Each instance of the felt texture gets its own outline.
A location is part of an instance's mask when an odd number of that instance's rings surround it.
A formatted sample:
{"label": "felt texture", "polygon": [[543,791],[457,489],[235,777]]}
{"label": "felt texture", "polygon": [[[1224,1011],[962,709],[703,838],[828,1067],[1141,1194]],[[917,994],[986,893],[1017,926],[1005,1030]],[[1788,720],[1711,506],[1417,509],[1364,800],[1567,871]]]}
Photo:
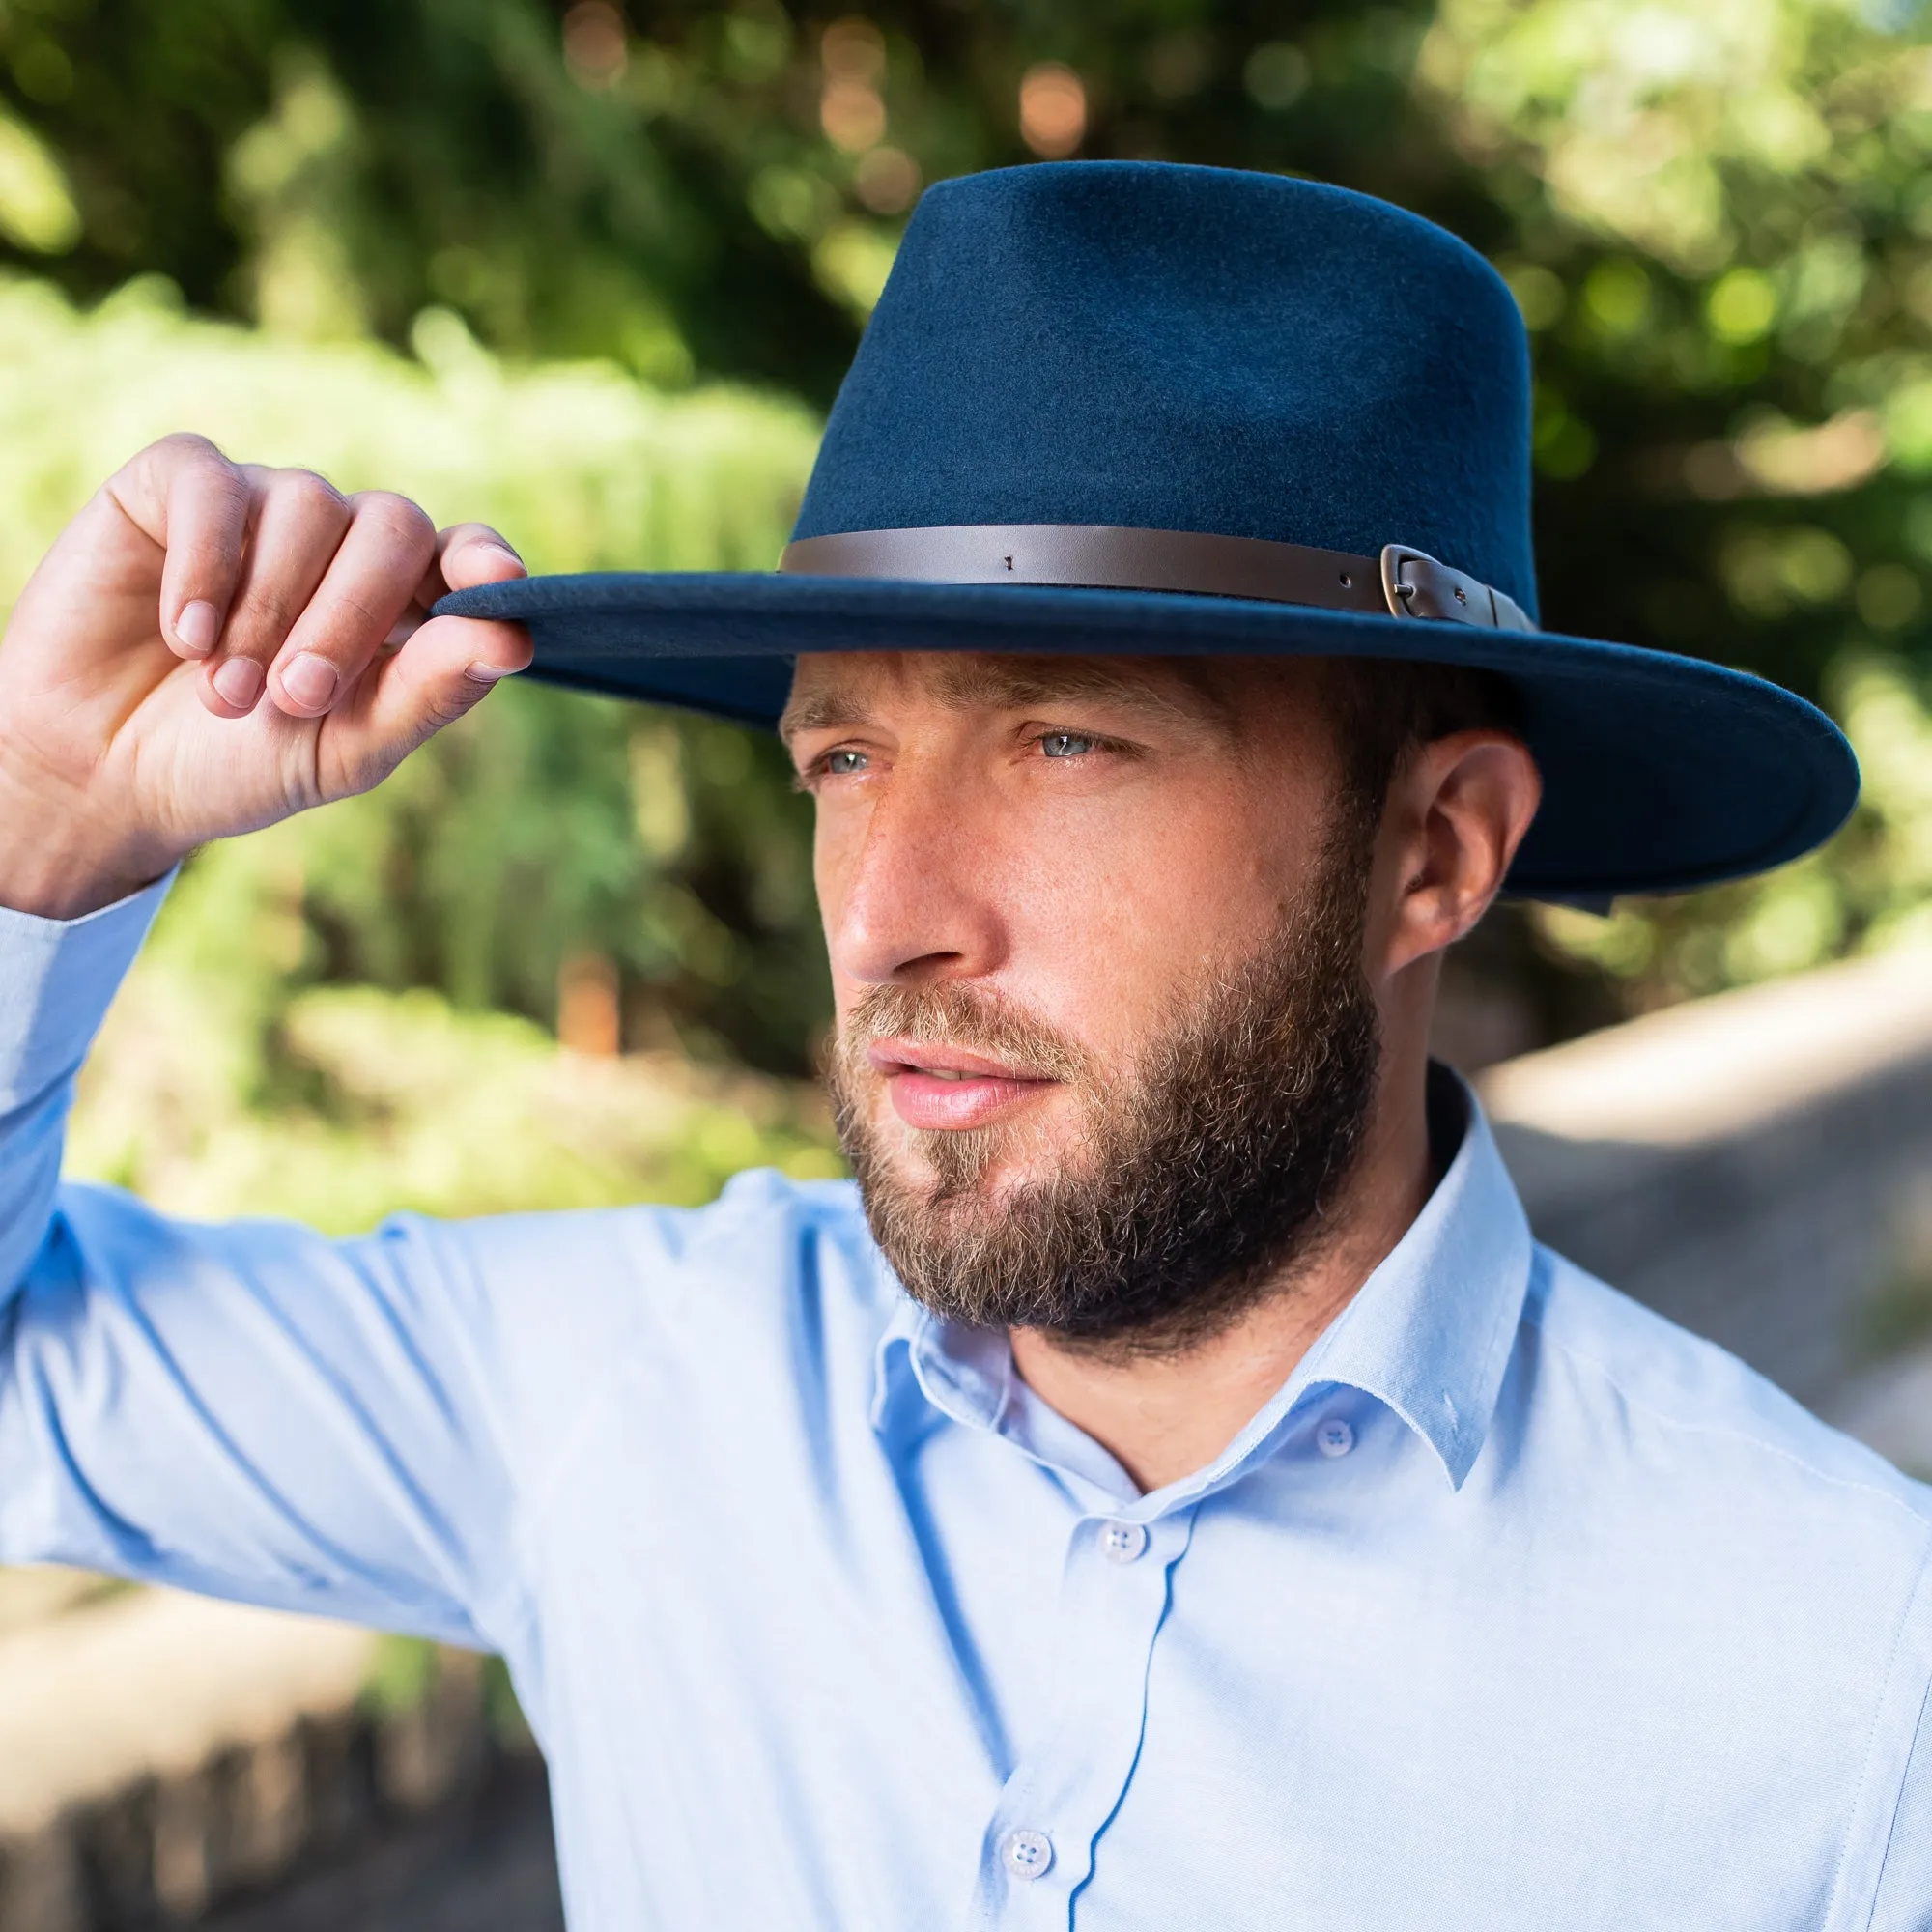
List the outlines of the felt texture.
{"label": "felt texture", "polygon": [[1536,615],[1529,523],[1529,379],[1525,337],[1514,300],[1496,273],[1461,241],[1400,209],[1329,185],[1230,170],[1125,162],[1024,166],[939,184],[923,200],[830,420],[795,534],[966,524],[1086,524],[1245,535],[1375,556],[1387,542],[1408,543],[1504,590]]}
{"label": "felt texture", "polygon": [[[1032,165],[943,182],[923,196],[828,426],[794,535],[973,524],[1094,524],[1261,537],[1374,556],[1389,542],[1411,545],[1505,591],[1534,616],[1527,341],[1507,287],[1464,243],[1400,209],[1321,184],[1170,163]],[[799,651],[918,648],[1110,653],[1327,653],[1477,664],[1503,670],[1522,692],[1547,797],[1509,880],[1513,894],[1600,903],[1620,893],[1686,889],[1781,864],[1829,837],[1852,810],[1859,782],[1851,749],[1824,714],[1773,685],[1692,659],[1593,640],[1208,596],[1025,585],[951,585],[753,573],[611,573],[485,586],[443,600],[438,610],[527,622],[539,678],[773,724]]]}

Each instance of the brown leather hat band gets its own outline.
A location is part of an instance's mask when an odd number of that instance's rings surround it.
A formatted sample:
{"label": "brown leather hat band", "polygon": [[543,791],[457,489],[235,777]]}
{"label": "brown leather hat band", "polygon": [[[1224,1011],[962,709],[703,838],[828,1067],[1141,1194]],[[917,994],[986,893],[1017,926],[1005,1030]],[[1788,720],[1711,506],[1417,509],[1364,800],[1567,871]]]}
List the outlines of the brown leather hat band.
{"label": "brown leather hat band", "polygon": [[786,547],[779,568],[787,573],[957,583],[1023,583],[1218,595],[1376,614],[1432,618],[1523,631],[1535,628],[1509,597],[1404,545],[1384,547],[1380,560],[1281,542],[1215,534],[1092,526],[1024,525],[923,527],[839,533],[797,540]]}

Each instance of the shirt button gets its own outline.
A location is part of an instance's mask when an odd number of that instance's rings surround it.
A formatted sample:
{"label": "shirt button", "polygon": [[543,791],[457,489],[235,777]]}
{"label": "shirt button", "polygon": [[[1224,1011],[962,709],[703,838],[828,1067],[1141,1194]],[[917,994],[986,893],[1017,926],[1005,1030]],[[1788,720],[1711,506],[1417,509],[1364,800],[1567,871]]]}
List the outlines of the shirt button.
{"label": "shirt button", "polygon": [[1142,1523],[1117,1520],[1106,1523],[1101,1532],[1100,1545],[1103,1553],[1113,1562],[1122,1565],[1133,1563],[1145,1550],[1149,1541],[1148,1531]]}
{"label": "shirt button", "polygon": [[1018,1879],[1032,1881],[1044,1875],[1053,1861],[1053,1849],[1050,1839],[1042,1833],[1027,1830],[1016,1830],[1007,1834],[1002,1844],[1002,1859],[1009,1872]]}
{"label": "shirt button", "polygon": [[1347,1455],[1354,1444],[1354,1432],[1348,1421],[1340,1417],[1329,1417],[1320,1425],[1316,1433],[1316,1442],[1321,1454],[1331,1459],[1337,1459]]}

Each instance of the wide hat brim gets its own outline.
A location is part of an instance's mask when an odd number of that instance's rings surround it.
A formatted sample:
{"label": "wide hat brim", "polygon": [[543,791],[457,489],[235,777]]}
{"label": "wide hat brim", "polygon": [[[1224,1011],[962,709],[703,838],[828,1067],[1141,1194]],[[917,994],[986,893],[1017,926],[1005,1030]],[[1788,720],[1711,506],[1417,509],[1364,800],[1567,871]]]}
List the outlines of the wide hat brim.
{"label": "wide hat brim", "polygon": [[1109,655],[1327,655],[1471,665],[1504,673],[1522,695],[1529,744],[1544,776],[1545,799],[1507,882],[1512,895],[1600,905],[1620,895],[1678,892],[1762,871],[1813,848],[1844,823],[1860,783],[1853,751],[1832,721],[1804,699],[1755,676],[1670,653],[1546,632],[1527,634],[1230,597],[1039,585],[984,585],[736,572],[592,574],[542,577],[476,587],[441,599],[437,612],[511,620],[528,627],[536,654],[529,675],[554,684],[668,704],[763,726],[776,725],[801,652],[907,649]]}

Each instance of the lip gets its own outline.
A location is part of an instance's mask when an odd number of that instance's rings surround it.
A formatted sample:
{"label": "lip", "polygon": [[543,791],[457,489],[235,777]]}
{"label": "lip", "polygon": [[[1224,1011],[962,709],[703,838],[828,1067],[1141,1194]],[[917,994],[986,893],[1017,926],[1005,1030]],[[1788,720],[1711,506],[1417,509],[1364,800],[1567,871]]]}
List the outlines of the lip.
{"label": "lip", "polygon": [[907,1125],[921,1129],[964,1130],[985,1125],[1060,1083],[1024,1075],[990,1059],[948,1046],[893,1038],[874,1040],[867,1048],[868,1063],[884,1078],[895,1112]]}

